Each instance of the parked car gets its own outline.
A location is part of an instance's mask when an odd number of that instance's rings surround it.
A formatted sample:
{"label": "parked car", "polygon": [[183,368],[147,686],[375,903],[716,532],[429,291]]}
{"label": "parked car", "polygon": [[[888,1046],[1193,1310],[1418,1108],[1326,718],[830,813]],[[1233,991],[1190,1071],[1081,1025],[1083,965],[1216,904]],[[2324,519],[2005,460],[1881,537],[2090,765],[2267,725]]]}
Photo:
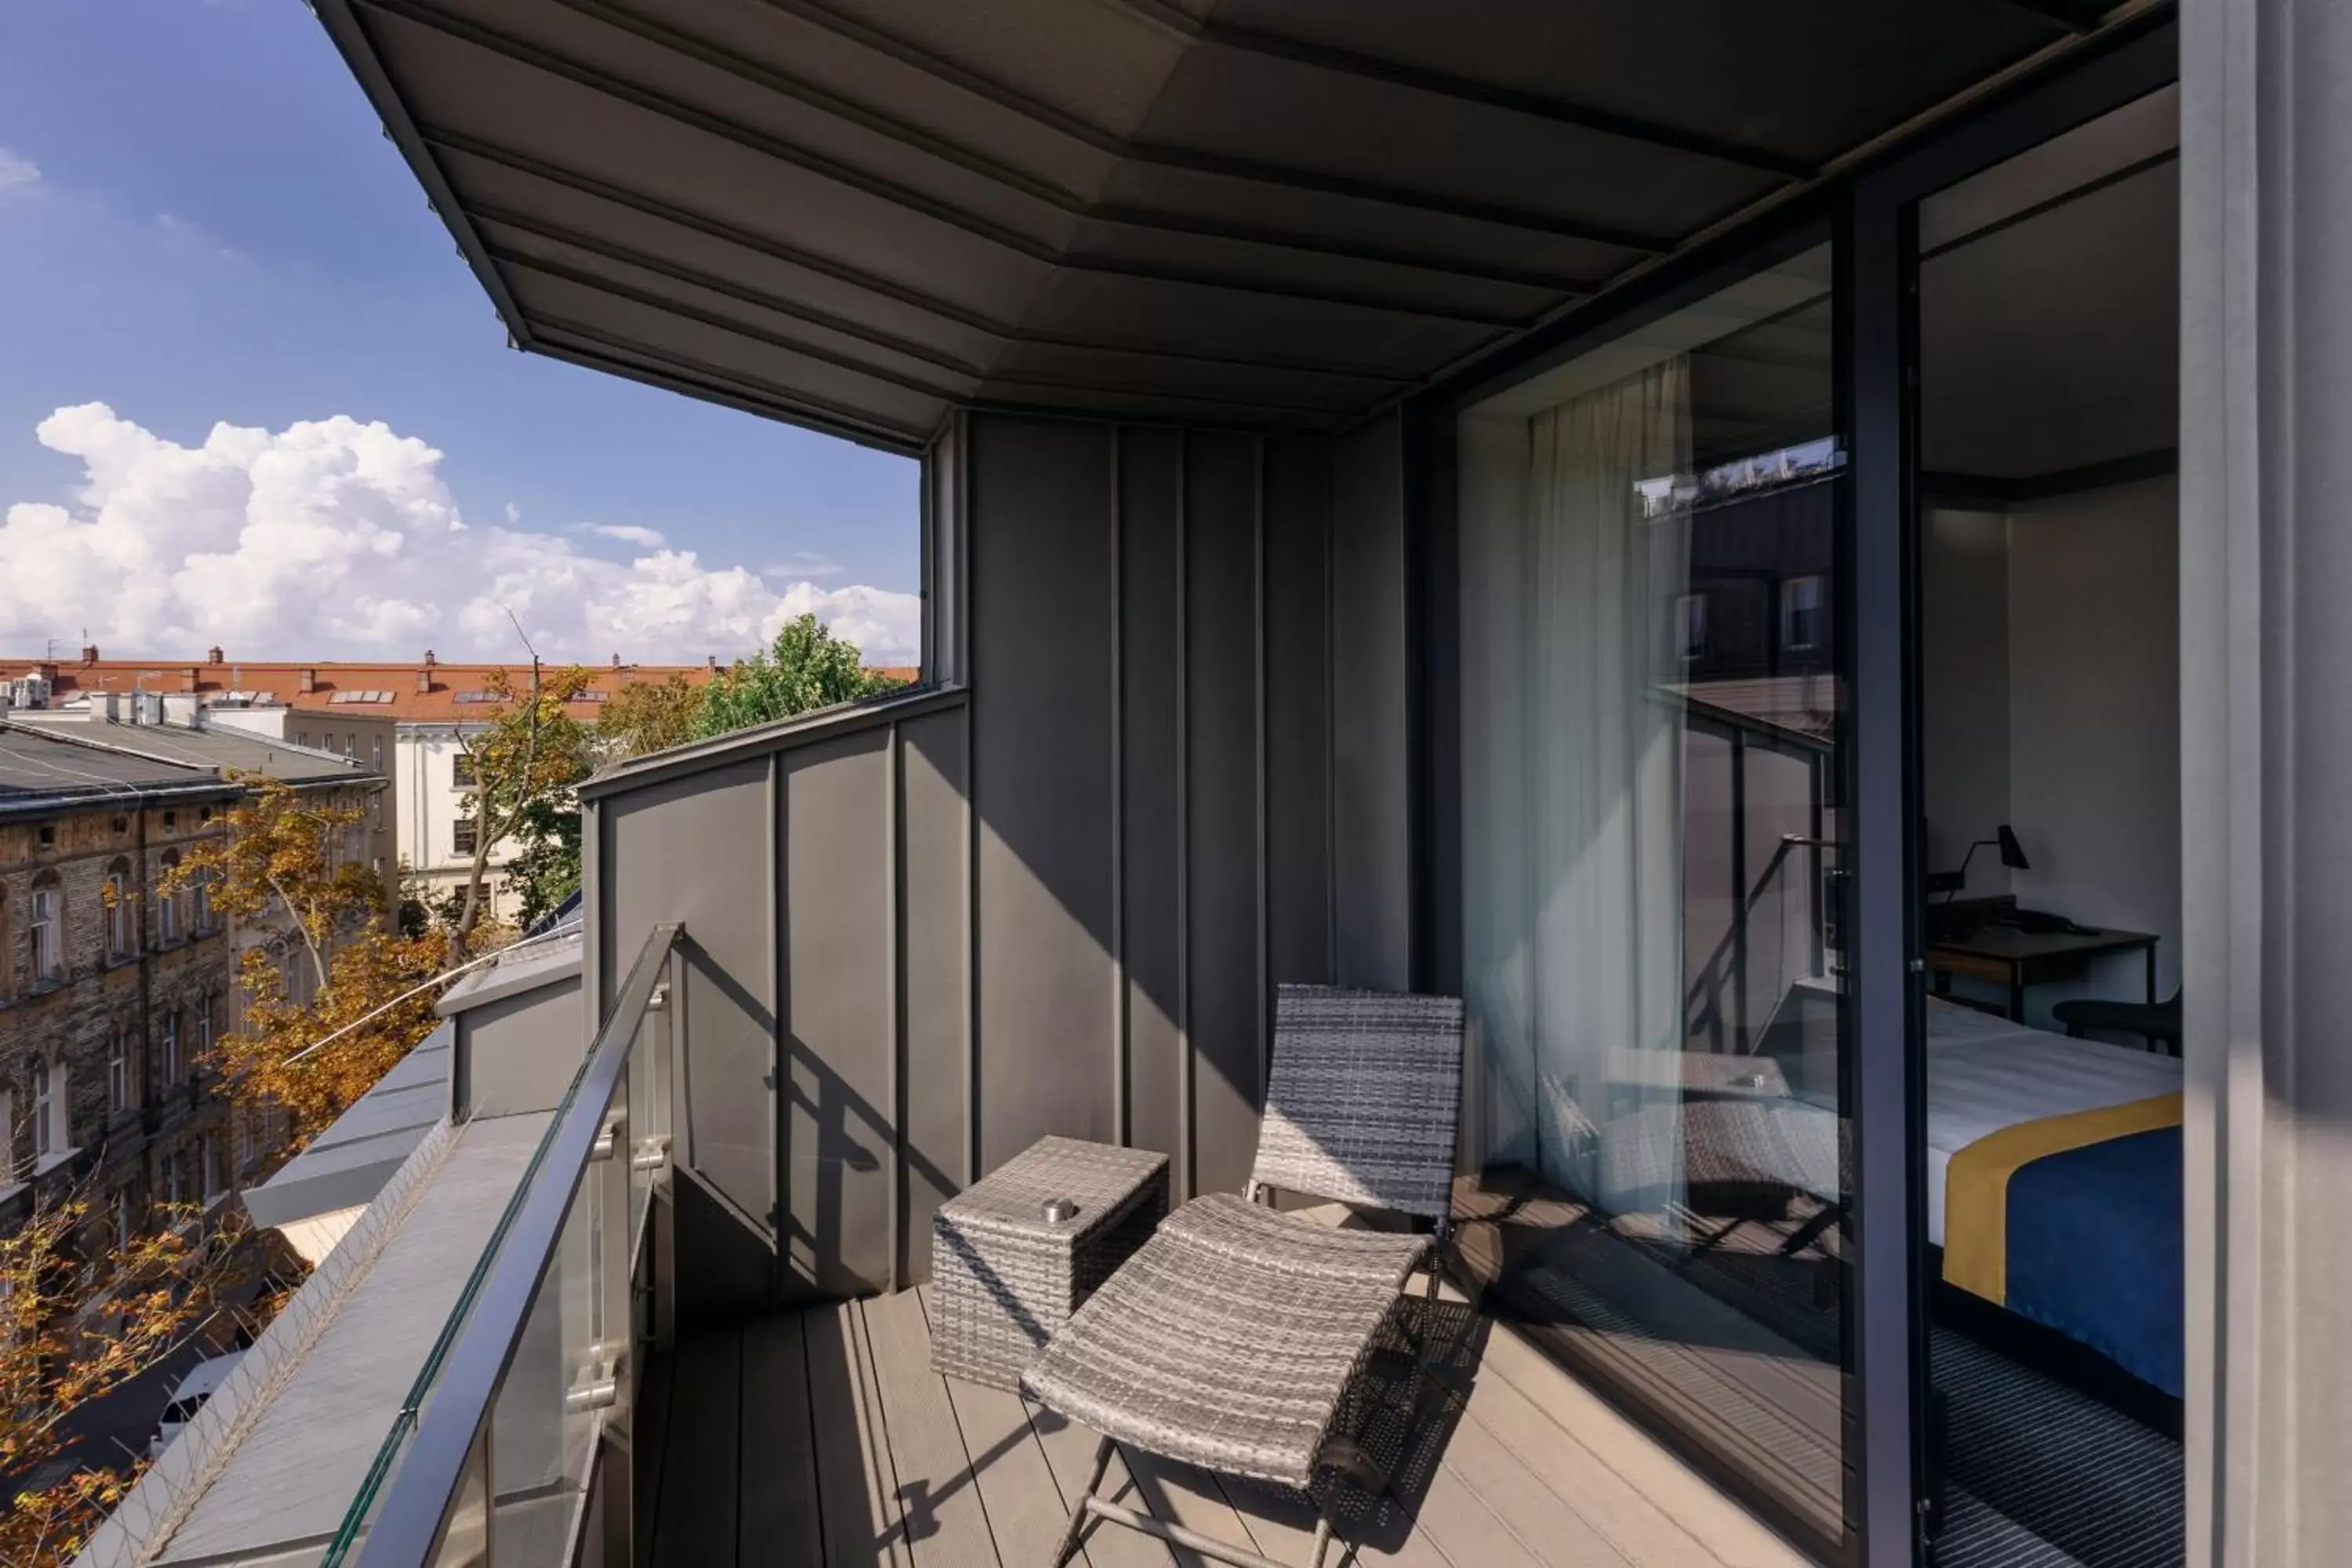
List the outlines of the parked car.
{"label": "parked car", "polygon": [[149,1446],[149,1458],[159,1458],[241,1362],[245,1352],[238,1350],[197,1363],[177,1384],[163,1411]]}

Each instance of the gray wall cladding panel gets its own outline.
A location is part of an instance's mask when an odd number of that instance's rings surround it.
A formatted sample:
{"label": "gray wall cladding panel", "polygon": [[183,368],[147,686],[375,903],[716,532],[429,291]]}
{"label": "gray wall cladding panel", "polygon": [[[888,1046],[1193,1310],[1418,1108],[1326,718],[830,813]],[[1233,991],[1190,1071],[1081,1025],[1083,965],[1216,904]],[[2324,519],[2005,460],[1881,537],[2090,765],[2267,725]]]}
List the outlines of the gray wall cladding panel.
{"label": "gray wall cladding panel", "polygon": [[1181,575],[1184,434],[1169,428],[1129,427],[1120,432],[1119,534],[1121,643],[1121,952],[1124,963],[1129,1136],[1133,1144],[1178,1155],[1175,1179],[1181,1191],[1187,1173],[1181,1161],[1188,1121],[1188,1053],[1184,1034],[1183,974],[1182,734],[1183,652]]}
{"label": "gray wall cladding panel", "polygon": [[1117,586],[1113,520],[1116,430],[1108,425],[975,417],[968,426],[973,723],[972,787],[978,817],[976,926],[981,1077],[979,1108],[981,1168],[991,1170],[1047,1132],[1107,1141],[1117,1138],[1112,770]]}
{"label": "gray wall cladding panel", "polygon": [[654,926],[667,921],[686,924],[684,1001],[688,1030],[686,1152],[714,1187],[751,1219],[764,1226],[775,1199],[775,1111],[766,1083],[774,1061],[775,996],[770,800],[768,763],[756,759],[652,784],[609,799],[600,808],[599,877],[607,896],[599,915],[604,985],[616,991]]}
{"label": "gray wall cladding panel", "polygon": [[[1406,959],[1403,538],[1394,427],[1332,442],[975,412],[956,425],[960,467],[929,488],[964,571],[960,595],[971,689],[930,710],[632,790],[599,802],[597,942],[608,992],[655,921],[686,922],[701,1174],[751,1215],[765,1216],[776,1170],[786,1172],[784,1288],[848,1294],[928,1278],[930,1216],[950,1194],[1049,1132],[1160,1148],[1174,1156],[1180,1194],[1237,1188],[1253,1159],[1276,980],[1328,978],[1401,985]],[[793,1104],[781,1146],[771,1098],[744,1092],[772,1068],[781,1005]]]}
{"label": "gray wall cladding panel", "polygon": [[1334,882],[1337,921],[1337,979],[1343,984],[1402,991],[1411,983],[1411,893],[1408,784],[1406,585],[1402,426],[1391,413],[1338,440],[1333,469],[1333,576],[1331,653],[1334,670]]}
{"label": "gray wall cladding panel", "polygon": [[970,930],[967,919],[971,866],[963,714],[950,711],[912,721],[901,726],[899,929],[902,934],[902,1034],[900,1184],[901,1280],[929,1278],[929,1226],[936,1208],[964,1185],[970,1139]]}
{"label": "gray wall cladding panel", "polygon": [[782,840],[788,847],[782,868],[786,1100],[779,1159],[784,1188],[786,1281],[831,1297],[888,1286],[891,1186],[897,1137],[896,986],[892,889],[896,804],[889,731],[875,730],[787,753],[781,760]]}
{"label": "gray wall cladding panel", "polygon": [[1255,437],[1202,434],[1188,439],[1184,490],[1185,716],[1187,1013],[1193,1059],[1192,1152],[1195,1190],[1231,1190],[1245,1180],[1254,1152],[1267,1024],[1263,922],[1261,646],[1258,621],[1262,446]]}
{"label": "gray wall cladding panel", "polygon": [[1264,490],[1265,666],[1268,955],[1273,982],[1328,983],[1332,980],[1335,909],[1332,886],[1330,592],[1330,448],[1322,442],[1272,441],[1266,446]]}

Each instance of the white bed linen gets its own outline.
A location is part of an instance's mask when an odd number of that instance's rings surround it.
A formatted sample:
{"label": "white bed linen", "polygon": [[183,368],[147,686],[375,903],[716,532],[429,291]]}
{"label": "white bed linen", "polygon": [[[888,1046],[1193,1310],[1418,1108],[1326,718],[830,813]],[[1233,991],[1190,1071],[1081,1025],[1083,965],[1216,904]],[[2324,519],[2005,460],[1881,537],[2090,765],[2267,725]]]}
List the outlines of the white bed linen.
{"label": "white bed linen", "polygon": [[1945,1240],[1947,1169],[1955,1152],[1983,1137],[2021,1122],[2145,1100],[2182,1089],[2181,1061],[2167,1054],[2055,1035],[1933,998],[1927,1005],[1928,1239],[1939,1247]]}

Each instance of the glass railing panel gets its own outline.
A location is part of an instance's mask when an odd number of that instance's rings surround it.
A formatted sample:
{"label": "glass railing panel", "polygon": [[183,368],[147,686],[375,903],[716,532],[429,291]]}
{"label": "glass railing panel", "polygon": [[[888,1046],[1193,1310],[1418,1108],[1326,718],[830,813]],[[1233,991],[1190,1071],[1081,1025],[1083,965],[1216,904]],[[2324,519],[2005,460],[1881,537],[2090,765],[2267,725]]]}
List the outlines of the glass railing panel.
{"label": "glass railing panel", "polygon": [[[322,1568],[410,1568],[478,1563],[517,1568],[597,1563],[593,1551],[575,1551],[579,1521],[588,1516],[600,1436],[629,1421],[651,1201],[667,1177],[673,1057],[669,1009],[672,928],[662,928],[638,957],[614,1013],[564,1095],[450,1311],[322,1561]],[[444,1395],[472,1406],[441,1411]],[[463,1433],[463,1466],[449,1434]],[[416,1510],[417,1493],[432,1497],[428,1511]],[[534,1268],[525,1291],[520,1268]]]}

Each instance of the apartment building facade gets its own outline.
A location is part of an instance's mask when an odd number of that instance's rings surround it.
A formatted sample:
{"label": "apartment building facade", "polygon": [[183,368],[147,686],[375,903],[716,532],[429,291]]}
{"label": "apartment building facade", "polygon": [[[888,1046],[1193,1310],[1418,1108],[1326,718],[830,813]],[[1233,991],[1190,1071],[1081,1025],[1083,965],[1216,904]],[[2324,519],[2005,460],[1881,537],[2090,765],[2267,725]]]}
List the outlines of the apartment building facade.
{"label": "apartment building facade", "polygon": [[247,951],[266,950],[299,994],[306,981],[284,917],[227,918],[200,884],[166,894],[164,881],[198,845],[226,831],[227,815],[246,794],[243,775],[263,773],[363,816],[337,852],[354,860],[366,856],[379,778],[340,758],[243,734],[103,716],[11,720],[0,725],[0,1121],[9,1131],[0,1152],[0,1225],[43,1190],[89,1183],[100,1212],[117,1235],[140,1225],[153,1202],[218,1204],[275,1166],[286,1129],[276,1119],[231,1106],[206,1064],[217,1038],[238,1021],[238,977]]}
{"label": "apartment building facade", "polygon": [[[215,646],[197,664],[104,658],[97,647],[85,647],[74,660],[38,661],[0,671],[40,696],[48,711],[83,713],[110,698],[151,700],[176,721],[235,728],[344,756],[386,781],[372,805],[370,859],[382,862],[390,895],[438,901],[462,889],[470,875],[478,829],[467,807],[467,737],[481,731],[499,704],[499,679],[516,694],[530,689],[529,667],[440,661],[430,649],[415,664],[233,659]],[[688,666],[625,664],[618,658],[591,668],[591,679],[568,711],[592,724],[614,692],[631,683],[708,679],[717,660]],[[504,842],[491,850],[488,885],[496,910],[510,916],[516,904],[502,874],[515,847]]]}

